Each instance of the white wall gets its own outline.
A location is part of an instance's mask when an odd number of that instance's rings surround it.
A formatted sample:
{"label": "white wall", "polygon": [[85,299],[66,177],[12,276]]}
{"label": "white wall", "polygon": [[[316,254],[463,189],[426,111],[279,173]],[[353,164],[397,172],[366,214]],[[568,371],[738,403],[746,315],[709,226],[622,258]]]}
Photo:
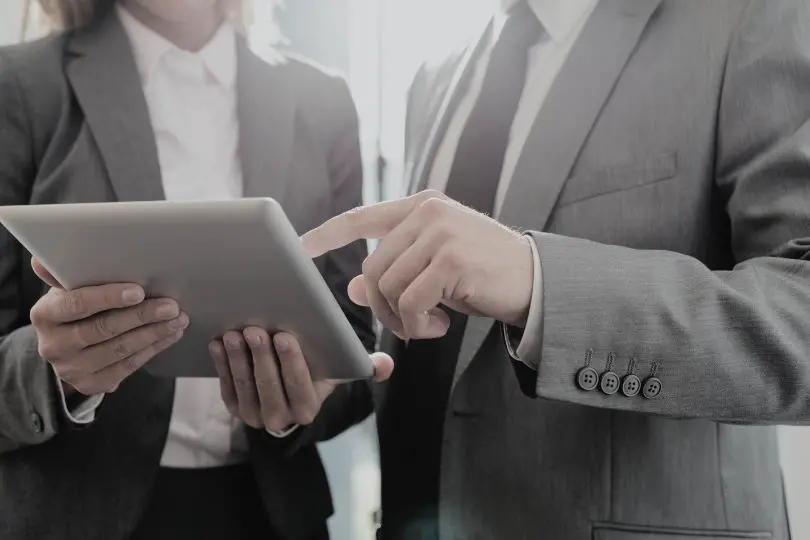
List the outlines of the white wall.
{"label": "white wall", "polygon": [[25,0],[0,0],[0,45],[5,45],[17,42],[19,36],[22,20],[22,13]]}

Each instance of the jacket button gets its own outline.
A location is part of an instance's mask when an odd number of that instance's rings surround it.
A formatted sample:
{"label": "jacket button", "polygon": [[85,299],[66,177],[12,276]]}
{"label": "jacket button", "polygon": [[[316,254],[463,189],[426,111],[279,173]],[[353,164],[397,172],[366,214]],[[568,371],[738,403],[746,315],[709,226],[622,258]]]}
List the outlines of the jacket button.
{"label": "jacket button", "polygon": [[636,375],[630,374],[625,376],[623,380],[621,389],[623,394],[627,397],[634,397],[638,395],[641,390],[642,385],[640,379]]}
{"label": "jacket button", "polygon": [[619,376],[614,372],[608,371],[603,373],[601,378],[600,387],[603,393],[607,395],[614,395],[619,390],[621,383]]}
{"label": "jacket button", "polygon": [[44,430],[44,423],[41,416],[38,413],[34,412],[30,414],[30,423],[33,430],[37,433],[42,433]]}
{"label": "jacket button", "polygon": [[649,399],[653,399],[657,397],[660,393],[662,389],[662,382],[657,377],[651,377],[645,380],[642,390],[642,394],[645,398]]}
{"label": "jacket button", "polygon": [[589,391],[593,391],[599,385],[599,376],[595,369],[588,367],[584,367],[577,372],[577,384],[582,390]]}

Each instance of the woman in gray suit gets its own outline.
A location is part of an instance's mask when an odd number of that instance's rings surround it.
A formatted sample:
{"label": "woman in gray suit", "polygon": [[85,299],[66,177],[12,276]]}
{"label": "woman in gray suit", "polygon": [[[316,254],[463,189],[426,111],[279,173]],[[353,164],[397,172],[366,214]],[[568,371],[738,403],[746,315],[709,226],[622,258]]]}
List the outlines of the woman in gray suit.
{"label": "woman in gray suit", "polygon": [[[64,292],[7,232],[0,233],[0,535],[3,539],[261,538],[310,540],[328,537],[325,522],[333,510],[324,472],[315,446],[297,447],[298,425],[312,420],[300,406],[279,426],[279,418],[262,414],[256,389],[233,385],[232,378],[161,380],[150,377],[138,369],[181,337],[190,320],[172,299],[146,299],[141,288],[124,283]],[[176,200],[269,196],[281,201],[295,227],[301,232],[361,203],[362,174],[356,113],[345,82],[302,60],[269,49],[260,57],[249,49],[242,33],[241,2],[218,0],[43,0],[43,8],[64,30],[39,41],[0,50],[0,205],[163,199]],[[370,313],[350,302],[345,293],[349,278],[359,273],[366,246],[357,243],[317,262],[365,344],[374,347]],[[256,329],[232,336],[231,345],[244,351],[254,336],[267,347],[270,337]],[[230,354],[232,373],[252,374],[246,355]],[[240,396],[239,406],[226,406],[221,394]],[[345,428],[366,412],[345,419]]]}

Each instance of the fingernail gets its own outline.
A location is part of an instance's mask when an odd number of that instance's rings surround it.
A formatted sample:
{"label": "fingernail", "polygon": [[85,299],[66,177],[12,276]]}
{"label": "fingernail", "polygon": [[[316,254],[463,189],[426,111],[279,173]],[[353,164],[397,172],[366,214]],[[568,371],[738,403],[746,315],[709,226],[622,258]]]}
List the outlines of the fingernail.
{"label": "fingernail", "polygon": [[290,346],[289,339],[283,336],[279,336],[274,339],[277,351],[281,352],[285,352],[289,350]]}
{"label": "fingernail", "polygon": [[257,346],[261,345],[261,341],[260,337],[256,334],[252,333],[247,333],[246,332],[245,337],[249,344],[253,346]]}
{"label": "fingernail", "polygon": [[157,308],[156,313],[159,318],[164,319],[171,319],[177,317],[179,314],[179,308],[177,304],[173,302],[164,302]]}
{"label": "fingernail", "polygon": [[239,349],[239,341],[235,338],[231,337],[227,337],[224,341],[226,347],[230,349],[235,350]]}
{"label": "fingernail", "polygon": [[141,302],[144,298],[143,290],[138,287],[128,287],[123,291],[122,296],[123,301],[128,304],[136,304]]}

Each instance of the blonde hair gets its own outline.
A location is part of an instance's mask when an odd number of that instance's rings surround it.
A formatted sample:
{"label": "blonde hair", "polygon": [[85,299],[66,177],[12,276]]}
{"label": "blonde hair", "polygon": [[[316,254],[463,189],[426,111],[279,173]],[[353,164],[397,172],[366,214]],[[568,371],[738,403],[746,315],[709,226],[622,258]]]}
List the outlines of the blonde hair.
{"label": "blonde hair", "polygon": [[[118,0],[39,0],[41,8],[54,27],[59,30],[70,31],[82,28],[88,25],[103,13],[114,6]],[[251,0],[219,0],[220,6],[223,10],[225,15],[240,32],[246,33],[252,21],[252,12],[250,8]]]}

